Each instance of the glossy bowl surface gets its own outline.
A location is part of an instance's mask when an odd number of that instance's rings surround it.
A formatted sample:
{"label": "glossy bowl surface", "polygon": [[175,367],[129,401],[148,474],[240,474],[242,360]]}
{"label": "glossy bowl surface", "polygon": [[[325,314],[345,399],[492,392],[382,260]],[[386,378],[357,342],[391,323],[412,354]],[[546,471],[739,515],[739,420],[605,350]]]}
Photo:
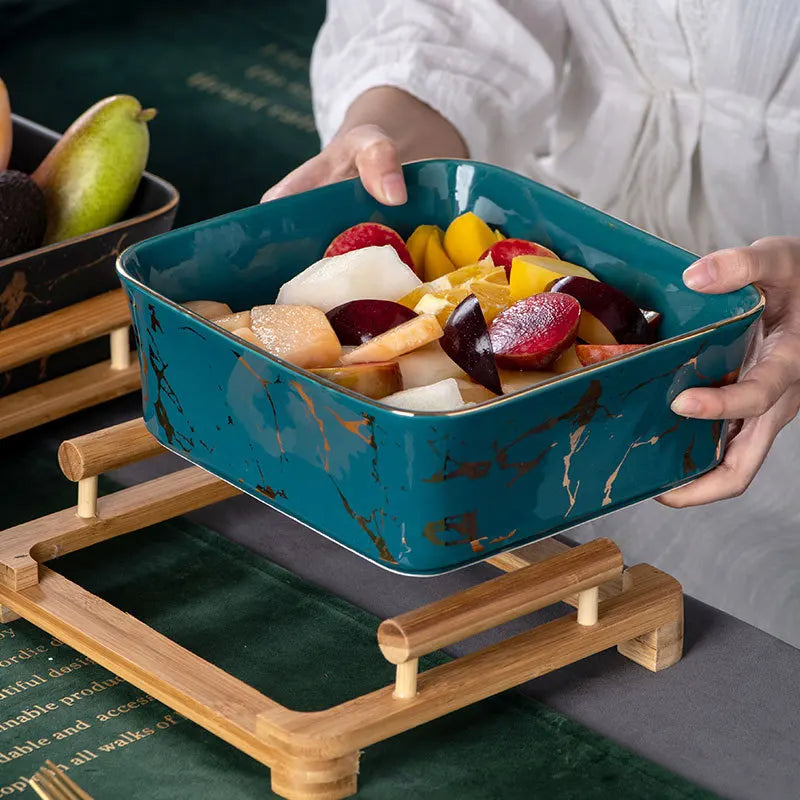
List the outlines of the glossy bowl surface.
{"label": "glossy bowl surface", "polygon": [[[500,168],[470,161],[430,160],[406,166],[410,202],[398,209],[379,206],[356,181],[344,182],[186,227],[128,248],[119,260],[119,272],[130,298],[140,343],[145,421],[159,442],[272,506],[385,567],[411,575],[436,574],[552,534],[684,483],[716,465],[722,456],[725,431],[722,423],[680,419],[668,405],[683,388],[734,381],[764,299],[753,286],[724,296],[703,296],[685,288],[680,275],[695,256],[530,180]],[[255,349],[179,305],[193,299],[219,299],[237,310],[272,301],[282,283],[320,257],[332,237],[358,221],[373,220],[393,226],[405,237],[420,222],[446,226],[453,217],[469,209],[510,236],[535,239],[630,294],[641,306],[663,312],[662,342],[628,356],[567,375],[522,392],[451,413],[414,413],[395,410],[344,390]]]}
{"label": "glossy bowl surface", "polygon": [[[113,225],[67,241],[47,246],[0,261],[0,330],[35,318],[119,287],[119,280],[115,271],[116,259],[125,247],[148,237],[165,232],[172,227],[179,200],[178,192],[170,183],[146,172],[124,219]],[[105,337],[53,355],[42,363],[26,364],[0,375],[0,395],[8,394],[109,358],[109,346]],[[13,151],[9,168],[32,174],[61,135],[16,115],[13,119]]]}

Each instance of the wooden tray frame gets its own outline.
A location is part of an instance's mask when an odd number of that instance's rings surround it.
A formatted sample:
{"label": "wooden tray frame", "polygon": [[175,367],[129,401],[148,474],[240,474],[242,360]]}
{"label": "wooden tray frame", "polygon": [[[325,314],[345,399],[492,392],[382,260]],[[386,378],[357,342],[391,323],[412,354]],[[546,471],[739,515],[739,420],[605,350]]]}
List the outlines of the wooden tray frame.
{"label": "wooden tray frame", "polygon": [[0,397],[0,441],[4,438],[137,390],[140,386],[140,373],[135,352],[130,353],[129,342],[131,321],[126,295],[121,288],[89,299],[0,331],[0,374],[7,371],[109,334],[111,346],[110,359],[7,395]]}
{"label": "wooden tray frame", "polygon": [[[97,499],[97,474],[164,452],[138,419],[62,443],[58,459],[66,476],[78,482],[78,505],[5,531],[0,537],[0,620],[9,621],[20,615],[270,768],[273,792],[291,800],[338,800],[356,793],[359,753],[370,745],[615,645],[625,656],[656,672],[681,658],[683,635],[682,589],[674,578],[646,564],[623,570],[620,552],[610,540],[602,539],[574,548],[550,539],[489,560],[507,574],[380,624],[377,641],[385,657],[397,666],[396,683],[320,712],[298,712],[287,708],[45,566],[44,561],[240,494],[238,489],[193,466]],[[561,600],[578,607],[576,612],[418,674],[418,658],[424,654]]]}

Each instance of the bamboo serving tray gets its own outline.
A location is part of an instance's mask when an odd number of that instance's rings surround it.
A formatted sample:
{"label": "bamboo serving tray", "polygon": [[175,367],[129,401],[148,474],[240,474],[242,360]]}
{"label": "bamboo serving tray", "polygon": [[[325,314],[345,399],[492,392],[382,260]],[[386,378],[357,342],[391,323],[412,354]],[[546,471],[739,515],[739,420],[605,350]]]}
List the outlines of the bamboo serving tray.
{"label": "bamboo serving tray", "polygon": [[140,387],[140,372],[135,352],[131,353],[129,343],[131,321],[127,299],[123,289],[117,289],[0,331],[0,374],[106,335],[110,336],[110,359],[14,393],[0,397],[0,440],[7,437],[134,391]]}
{"label": "bamboo serving tray", "polygon": [[[504,575],[381,623],[377,631],[377,646],[396,670],[396,683],[319,712],[297,712],[285,707],[47,567],[41,562],[238,495],[239,490],[195,466],[98,498],[98,474],[165,452],[138,419],[62,443],[58,457],[64,475],[78,484],[78,505],[7,530],[0,535],[0,622],[22,616],[270,768],[273,792],[291,800],[337,800],[356,793],[359,753],[366,747],[615,645],[621,654],[655,672],[680,660],[683,640],[683,603],[681,586],[675,579],[647,564],[624,569],[620,551],[610,540],[601,539],[573,548],[550,539],[489,559]],[[559,601],[576,606],[578,611],[419,674],[419,657]]]}

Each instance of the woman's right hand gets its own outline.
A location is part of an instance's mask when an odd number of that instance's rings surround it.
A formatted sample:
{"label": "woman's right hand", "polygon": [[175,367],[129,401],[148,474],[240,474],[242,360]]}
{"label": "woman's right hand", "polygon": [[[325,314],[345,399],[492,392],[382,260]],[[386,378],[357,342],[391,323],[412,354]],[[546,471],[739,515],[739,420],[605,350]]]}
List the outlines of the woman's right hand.
{"label": "woman's right hand", "polygon": [[297,193],[335,182],[359,176],[368,192],[384,205],[400,205],[406,202],[407,194],[401,166],[402,162],[431,157],[468,158],[467,149],[458,131],[435,110],[412,95],[396,87],[380,86],[368,90],[358,97],[349,108],[339,131],[321,153],[295,169],[263,195],[262,202]]}
{"label": "woman's right hand", "polygon": [[292,171],[263,195],[262,202],[297,193],[335,182],[359,176],[368,192],[380,202],[386,205],[400,205],[406,202],[407,196],[398,149],[393,139],[380,127],[374,124],[361,124],[337,135],[322,152]]}

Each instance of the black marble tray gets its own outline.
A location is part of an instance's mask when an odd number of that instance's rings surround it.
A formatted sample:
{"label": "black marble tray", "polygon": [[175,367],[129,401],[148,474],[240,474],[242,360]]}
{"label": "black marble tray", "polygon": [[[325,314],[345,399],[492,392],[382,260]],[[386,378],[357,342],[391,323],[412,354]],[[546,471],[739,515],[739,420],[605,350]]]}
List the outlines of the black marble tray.
{"label": "black marble tray", "polygon": [[[179,199],[178,191],[167,182],[146,172],[123,221],[65,242],[45,247],[7,259],[0,260],[0,330],[29,320],[119,287],[115,269],[115,261],[120,252],[131,244],[169,230],[173,223]],[[27,364],[0,375],[0,396],[14,392],[106,359],[109,355],[108,341],[104,338],[62,352],[36,363]],[[23,118],[14,116],[14,141],[10,168],[32,173],[59,138],[58,134]]]}

